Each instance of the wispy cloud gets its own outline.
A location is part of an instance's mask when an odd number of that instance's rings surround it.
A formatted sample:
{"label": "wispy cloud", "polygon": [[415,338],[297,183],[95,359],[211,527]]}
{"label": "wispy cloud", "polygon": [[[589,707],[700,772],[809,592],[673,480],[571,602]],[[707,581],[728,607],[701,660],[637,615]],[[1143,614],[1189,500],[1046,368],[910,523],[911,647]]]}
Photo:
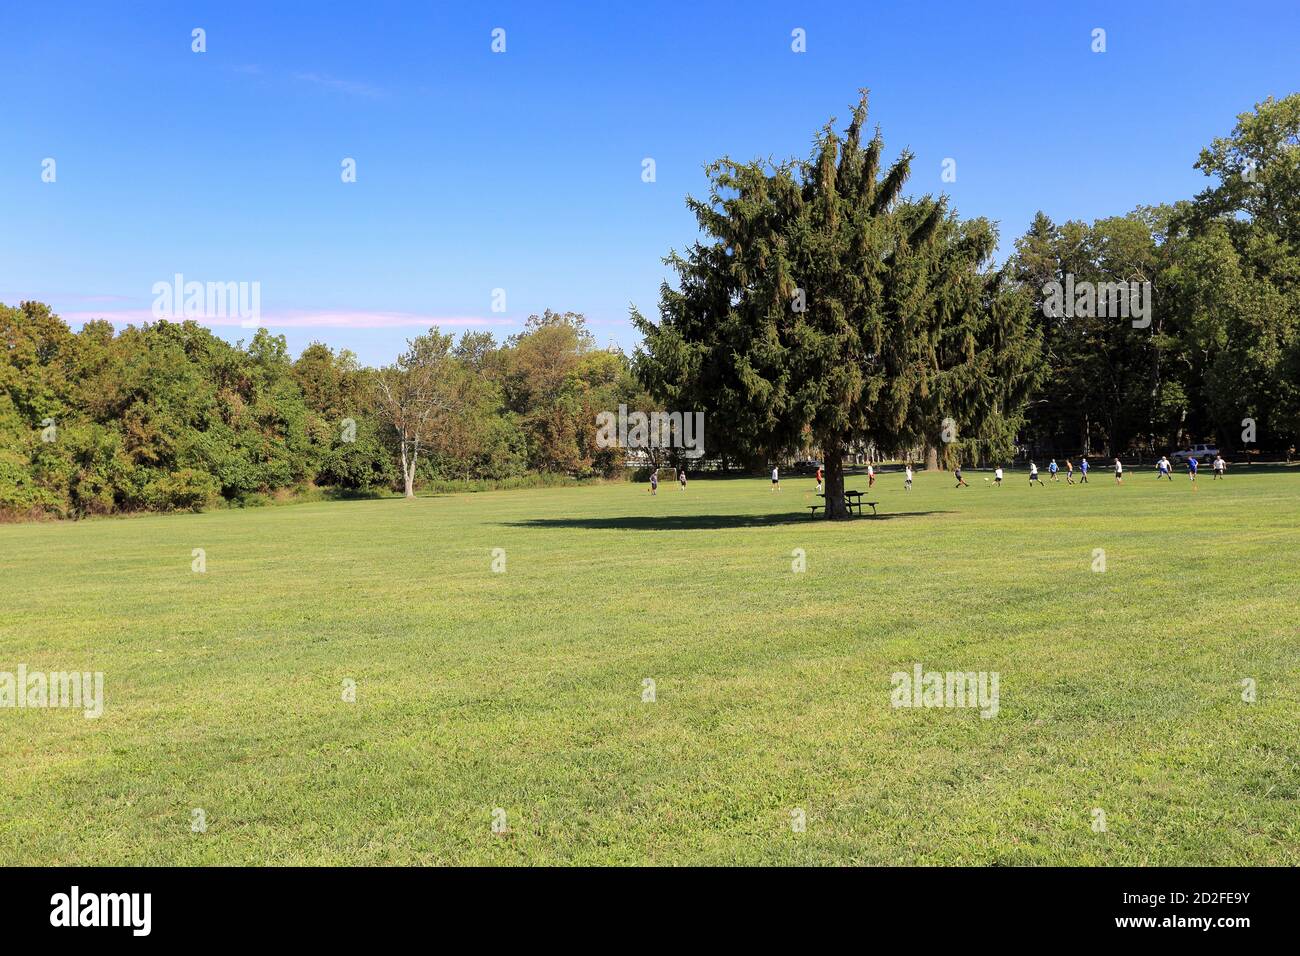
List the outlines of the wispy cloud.
{"label": "wispy cloud", "polygon": [[111,294],[86,294],[76,293],[40,291],[33,292],[29,290],[18,294],[13,294],[6,290],[0,290],[0,303],[15,304],[20,301],[29,300],[48,303],[57,302],[98,303],[123,303],[135,301],[139,301],[139,297]]}
{"label": "wispy cloud", "polygon": [[505,318],[488,318],[476,316],[442,316],[403,312],[346,311],[329,312],[293,311],[263,316],[262,325],[270,326],[305,328],[384,328],[444,326],[460,327],[477,326],[503,326],[515,324],[512,320]]}
{"label": "wispy cloud", "polygon": [[[488,318],[476,316],[442,316],[409,312],[288,310],[283,312],[263,313],[259,325],[269,328],[373,329],[421,327],[472,327],[509,326],[517,323],[507,318]],[[112,311],[62,311],[58,314],[73,326],[98,318],[116,325],[140,324],[157,321],[150,308]],[[243,325],[238,315],[212,318],[196,317],[200,324],[216,327]],[[177,317],[172,321],[180,321],[182,317]]]}
{"label": "wispy cloud", "polygon": [[372,97],[382,96],[384,92],[381,88],[367,83],[342,79],[323,74],[312,72],[299,72],[293,74],[294,79],[332,90],[354,95]]}
{"label": "wispy cloud", "polygon": [[363,81],[351,80],[313,71],[284,72],[267,69],[258,64],[247,63],[234,65],[227,67],[231,72],[250,77],[263,77],[268,80],[284,82],[288,79],[301,83],[309,84],[322,89],[354,96],[369,97],[380,97],[386,95],[388,91],[377,85]]}

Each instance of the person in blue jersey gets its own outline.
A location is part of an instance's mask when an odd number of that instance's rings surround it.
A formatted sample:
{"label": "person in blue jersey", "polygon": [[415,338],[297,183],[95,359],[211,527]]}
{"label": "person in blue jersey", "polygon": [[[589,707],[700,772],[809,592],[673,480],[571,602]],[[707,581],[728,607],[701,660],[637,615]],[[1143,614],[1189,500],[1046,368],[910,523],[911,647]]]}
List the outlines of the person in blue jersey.
{"label": "person in blue jersey", "polygon": [[1081,475],[1079,484],[1088,483],[1088,474],[1090,466],[1087,457],[1083,456],[1080,463],[1080,469]]}

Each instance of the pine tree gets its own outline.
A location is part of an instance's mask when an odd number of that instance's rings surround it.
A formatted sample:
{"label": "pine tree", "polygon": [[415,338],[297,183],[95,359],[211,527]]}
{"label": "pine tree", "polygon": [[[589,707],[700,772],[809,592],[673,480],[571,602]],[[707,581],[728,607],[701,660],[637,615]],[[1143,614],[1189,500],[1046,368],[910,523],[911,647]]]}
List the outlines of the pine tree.
{"label": "pine tree", "polygon": [[882,171],[883,142],[879,130],[865,146],[860,139],[868,108],[865,90],[842,138],[828,122],[806,161],[739,163],[725,157],[709,167],[710,197],[687,201],[708,241],[695,243],[685,256],[672,252],[664,261],[678,273],[678,286],[662,285],[658,324],[633,311],[633,320],[645,339],[636,366],[649,392],[679,408],[706,411],[706,435],[726,432],[727,442],[776,459],[803,445],[810,434],[825,456],[827,517],[844,517],[842,456],[851,445],[868,441],[885,450],[940,438],[945,416],[955,420],[957,434],[1002,436],[1019,414],[1024,366],[1033,366],[1036,341],[1022,315],[1028,306],[1017,291],[981,271],[996,241],[988,222],[960,223],[941,199],[901,200],[912,157],[907,151]]}

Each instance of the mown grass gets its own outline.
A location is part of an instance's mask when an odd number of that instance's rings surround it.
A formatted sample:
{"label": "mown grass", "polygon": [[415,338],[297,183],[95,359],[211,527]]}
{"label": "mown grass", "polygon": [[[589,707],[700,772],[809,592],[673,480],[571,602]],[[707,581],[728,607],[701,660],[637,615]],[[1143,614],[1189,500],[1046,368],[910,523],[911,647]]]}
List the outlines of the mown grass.
{"label": "mown grass", "polygon": [[[1029,488],[1020,473],[997,491],[972,472],[972,488],[954,490],[949,476],[922,473],[908,495],[897,473],[878,479],[881,520],[808,521],[812,480],[787,478],[778,496],[761,480],[694,481],[688,492],[617,485],[295,505],[273,509],[0,527],[0,669],[103,670],[107,708],[97,721],[70,710],[0,709],[0,863],[15,864],[855,864],[1300,864],[1300,574],[1300,474],[1283,472],[1158,485],[1146,470],[1117,487],[1103,474],[1086,487]],[[890,708],[890,675],[920,662],[928,670],[998,671],[1001,709],[992,720],[974,710]],[[192,548],[206,551],[207,573],[191,572]],[[205,810],[207,832],[191,832],[192,809]],[[493,808],[506,810],[507,832],[493,833]],[[1257,681],[1257,702],[1241,700],[1244,678]],[[492,572],[492,548],[505,549],[506,571]],[[806,552],[807,572],[792,572],[793,549]],[[356,680],[356,703],[341,699],[344,679]],[[1105,549],[1106,572],[1092,572],[1095,548]],[[656,701],[643,703],[643,679],[655,680]],[[806,832],[792,830],[793,809],[806,812]],[[1093,832],[1094,807],[1105,811],[1106,832]]]}

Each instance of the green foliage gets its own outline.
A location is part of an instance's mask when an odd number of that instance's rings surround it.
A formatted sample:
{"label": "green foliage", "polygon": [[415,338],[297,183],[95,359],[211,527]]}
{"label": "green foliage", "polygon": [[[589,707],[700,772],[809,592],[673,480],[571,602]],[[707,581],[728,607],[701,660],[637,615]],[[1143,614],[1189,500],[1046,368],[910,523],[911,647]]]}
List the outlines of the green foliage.
{"label": "green foliage", "polygon": [[[313,343],[291,362],[283,337],[259,329],[250,341],[232,346],[195,322],[160,322],[115,332],[107,322],[90,322],[75,334],[43,304],[25,302],[16,308],[0,306],[0,518],[71,517],[135,511],[195,510],[224,501],[242,506],[262,503],[321,484],[343,493],[387,492],[402,485],[399,436],[381,401],[384,373],[361,367],[352,353]],[[628,363],[622,354],[595,349],[582,316],[549,314],[532,319],[524,333],[500,347],[488,333],[467,333],[458,345],[436,329],[416,338],[395,367],[398,377],[427,366],[440,403],[425,428],[413,482],[529,483],[538,471],[580,478],[621,472],[622,461],[613,450],[594,448],[595,414],[637,394]]]}
{"label": "green foliage", "polygon": [[1027,320],[1028,301],[986,268],[996,244],[996,232],[987,221],[960,222],[939,199],[901,200],[912,157],[908,152],[882,170],[883,141],[879,132],[865,145],[861,137],[868,107],[864,93],[842,138],[828,122],[808,159],[777,164],[720,160],[709,167],[709,199],[687,201],[707,239],[665,260],[678,274],[678,286],[662,286],[659,324],[632,313],[645,339],[636,367],[650,393],[680,409],[703,409],[714,426],[710,453],[785,455],[813,437],[827,462],[828,500],[838,500],[841,455],[852,445],[867,442],[890,449],[939,440],[947,417],[968,442],[1005,447],[1019,420],[1023,394],[1036,371],[1037,337]]}
{"label": "green foliage", "polygon": [[[1118,455],[1135,446],[1156,450],[1210,438],[1224,448],[1241,448],[1244,419],[1254,420],[1257,446],[1277,452],[1300,439],[1300,93],[1279,100],[1268,99],[1240,117],[1230,137],[1214,139],[1195,165],[1218,182],[1191,201],[1163,207],[1142,207],[1125,216],[1057,226],[1041,213],[1018,243],[1012,271],[1034,302],[1034,320],[1042,326],[1050,371],[1029,405],[1030,438],[1055,448],[1099,450]],[[1090,317],[1047,319],[1042,312],[1044,282],[1061,281],[1068,272],[1078,281],[1151,281],[1154,313],[1149,329],[1136,329],[1123,319]]]}
{"label": "green foliage", "polygon": [[[342,493],[381,493],[405,486],[527,483],[540,474],[567,480],[621,475],[627,452],[596,443],[596,416],[619,409],[706,412],[706,454],[754,464],[814,446],[826,457],[829,489],[842,483],[839,452],[871,445],[885,454],[941,445],[946,463],[1004,461],[1023,440],[1058,450],[1115,453],[1213,438],[1224,448],[1239,447],[1245,419],[1254,420],[1258,445],[1279,452],[1300,440],[1300,94],[1261,102],[1201,153],[1196,165],[1215,181],[1193,200],[1097,220],[1054,223],[1040,212],[1002,270],[991,267],[997,232],[986,219],[961,220],[940,197],[906,198],[910,153],[887,165],[880,132],[864,143],[865,95],[842,135],[826,124],[805,160],[740,163],[725,157],[709,167],[709,197],[687,200],[704,236],[685,252],[667,256],[678,282],[662,286],[659,322],[631,313],[645,341],[632,358],[598,346],[582,314],[546,310],[503,344],[486,332],[466,332],[458,341],[434,328],[412,340],[392,367],[364,369],[353,354],[314,343],[291,361],[284,338],[260,328],[247,343],[230,344],[191,320],[115,329],[96,320],[74,333],[41,302],[0,305],[0,517],[71,517],[143,510],[194,510],[219,502],[255,504],[321,485]],[[1047,315],[1045,283],[1151,282],[1153,310],[1149,328],[1116,317]]]}

